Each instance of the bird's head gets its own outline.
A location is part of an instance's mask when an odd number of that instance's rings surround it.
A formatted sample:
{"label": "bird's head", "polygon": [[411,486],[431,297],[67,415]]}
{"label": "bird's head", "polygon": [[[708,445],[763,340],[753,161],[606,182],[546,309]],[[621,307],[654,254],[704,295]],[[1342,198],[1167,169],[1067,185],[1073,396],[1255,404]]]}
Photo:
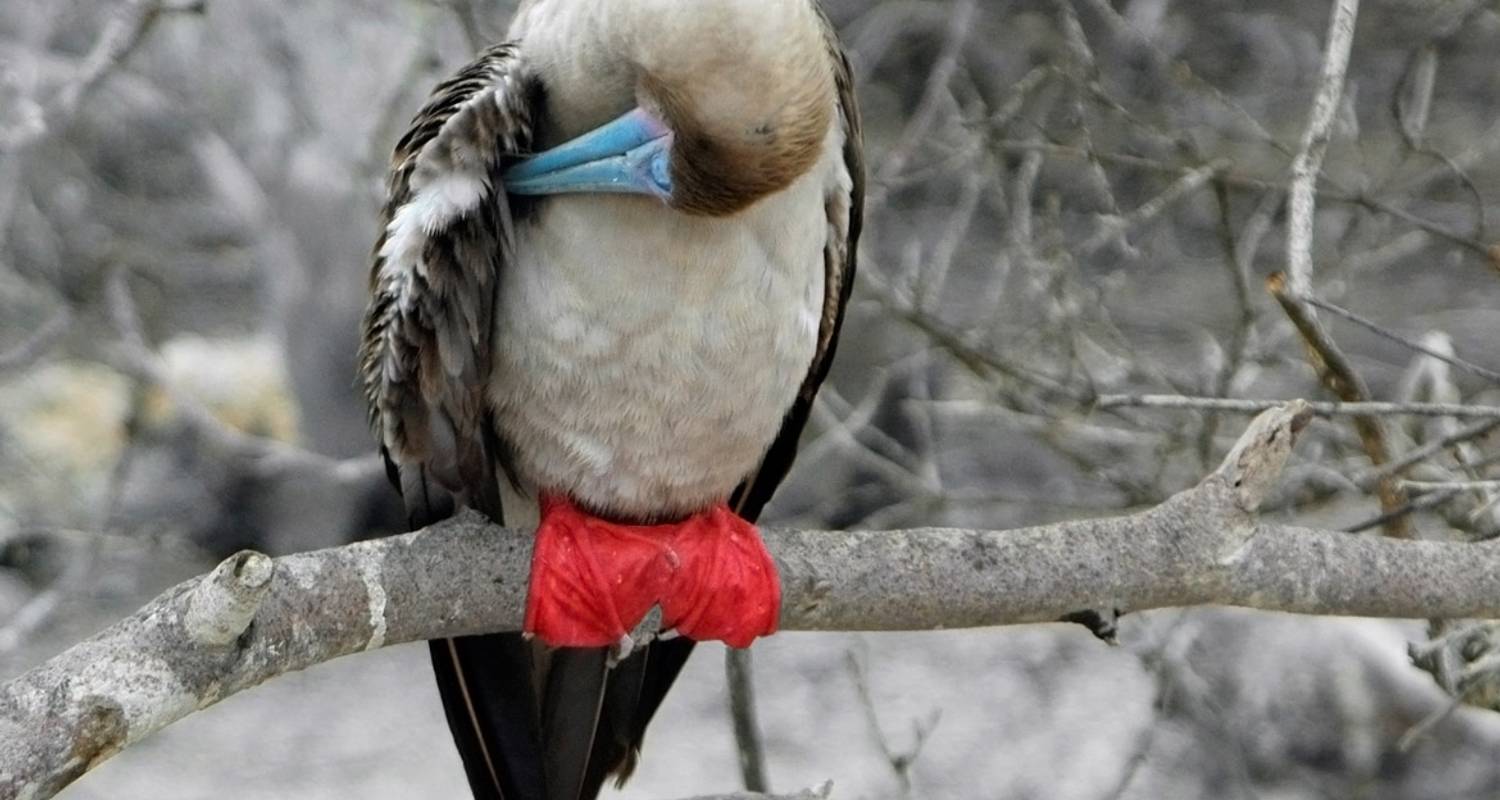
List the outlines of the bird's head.
{"label": "bird's head", "polygon": [[522,11],[519,33],[524,47],[532,47],[560,144],[518,164],[504,176],[508,192],[523,194],[598,192],[651,194],[684,213],[719,216],[733,214],[790,185],[817,161],[836,112],[836,92],[828,45],[812,0],[540,0]]}

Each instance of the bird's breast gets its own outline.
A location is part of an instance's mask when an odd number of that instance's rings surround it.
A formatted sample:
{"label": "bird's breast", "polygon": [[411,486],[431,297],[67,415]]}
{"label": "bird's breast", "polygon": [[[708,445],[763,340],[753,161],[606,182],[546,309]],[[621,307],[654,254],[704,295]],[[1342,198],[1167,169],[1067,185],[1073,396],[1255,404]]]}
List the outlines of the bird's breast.
{"label": "bird's breast", "polygon": [[726,497],[757,465],[776,435],[814,356],[823,300],[823,250],[827,233],[821,182],[809,177],[733,218],[713,219],[681,215],[650,199],[580,195],[549,199],[516,228],[515,257],[501,279],[493,374],[488,394],[516,476],[531,491],[565,492],[596,510],[626,517],[669,518],[694,511]]}

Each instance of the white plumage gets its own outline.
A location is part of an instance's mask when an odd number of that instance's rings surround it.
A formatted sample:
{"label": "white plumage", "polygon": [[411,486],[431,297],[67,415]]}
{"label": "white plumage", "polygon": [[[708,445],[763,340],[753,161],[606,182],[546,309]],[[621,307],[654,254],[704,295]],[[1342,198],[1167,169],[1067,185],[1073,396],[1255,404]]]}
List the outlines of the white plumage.
{"label": "white plumage", "polygon": [[539,218],[517,228],[516,261],[503,276],[497,313],[496,360],[487,395],[512,452],[513,467],[525,487],[564,491],[586,505],[634,516],[669,517],[702,508],[726,497],[755,467],[774,438],[812,360],[824,301],[824,271],[808,267],[821,262],[829,230],[823,211],[826,194],[843,172],[841,132],[833,131],[822,162],[790,187],[727,219],[664,213],[654,199],[583,195],[555,198],[541,209]]}

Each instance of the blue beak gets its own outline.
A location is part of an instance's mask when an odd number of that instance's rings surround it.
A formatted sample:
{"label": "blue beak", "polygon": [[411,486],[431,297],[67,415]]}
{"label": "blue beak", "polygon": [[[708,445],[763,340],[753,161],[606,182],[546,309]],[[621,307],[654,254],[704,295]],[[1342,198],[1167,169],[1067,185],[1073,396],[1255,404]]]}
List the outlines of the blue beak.
{"label": "blue beak", "polygon": [[502,181],[507,192],[516,195],[540,195],[566,193],[619,193],[652,195],[666,201],[671,195],[670,153],[673,135],[664,123],[643,109],[636,109],[605,125],[561,145],[517,162],[503,173]]}

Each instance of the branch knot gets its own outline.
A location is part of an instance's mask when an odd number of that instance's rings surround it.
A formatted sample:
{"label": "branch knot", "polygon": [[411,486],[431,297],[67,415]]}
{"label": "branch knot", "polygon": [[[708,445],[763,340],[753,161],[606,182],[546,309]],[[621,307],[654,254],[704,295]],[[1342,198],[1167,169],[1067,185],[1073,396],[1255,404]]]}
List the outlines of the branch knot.
{"label": "branch knot", "polygon": [[187,633],[194,641],[211,646],[227,646],[236,640],[248,629],[271,586],[275,562],[265,554],[246,550],[226,559],[192,589],[183,621]]}
{"label": "branch knot", "polygon": [[1307,426],[1313,415],[1309,404],[1299,399],[1265,411],[1255,418],[1227,455],[1217,470],[1204,480],[1218,479],[1234,490],[1236,504],[1242,512],[1253,514],[1278,481],[1295,445],[1297,435]]}

